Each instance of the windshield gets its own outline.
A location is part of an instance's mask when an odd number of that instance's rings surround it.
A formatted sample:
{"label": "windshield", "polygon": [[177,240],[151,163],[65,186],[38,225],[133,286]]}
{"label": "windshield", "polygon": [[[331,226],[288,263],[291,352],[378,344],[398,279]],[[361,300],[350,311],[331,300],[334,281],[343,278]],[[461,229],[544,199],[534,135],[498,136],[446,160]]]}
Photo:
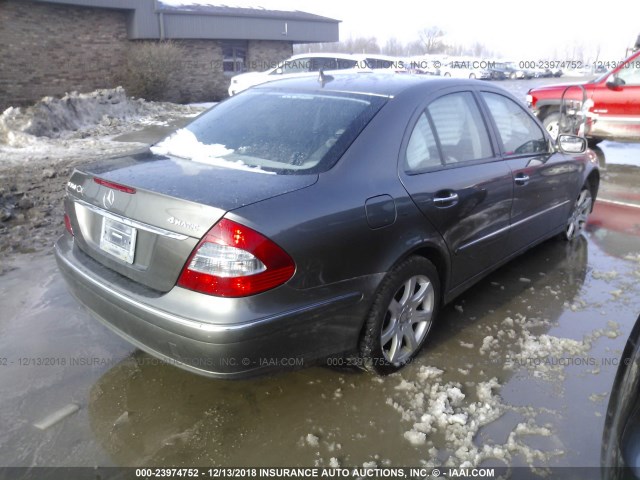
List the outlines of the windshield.
{"label": "windshield", "polygon": [[187,126],[153,147],[152,151],[157,154],[172,155],[203,163],[264,173],[291,174],[317,173],[331,168],[387,100],[374,96],[328,92],[306,93],[279,90],[267,91],[261,89],[247,91],[220,104]]}

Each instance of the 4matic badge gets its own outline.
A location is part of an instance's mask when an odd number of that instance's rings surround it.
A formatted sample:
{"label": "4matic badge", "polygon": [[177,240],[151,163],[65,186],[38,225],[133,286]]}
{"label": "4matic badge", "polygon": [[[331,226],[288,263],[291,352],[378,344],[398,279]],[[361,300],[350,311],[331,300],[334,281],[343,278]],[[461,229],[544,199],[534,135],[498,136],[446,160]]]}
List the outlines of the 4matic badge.
{"label": "4matic badge", "polygon": [[167,219],[168,223],[191,230],[197,231],[201,229],[200,225],[185,221],[172,216],[173,217],[171,217]]}

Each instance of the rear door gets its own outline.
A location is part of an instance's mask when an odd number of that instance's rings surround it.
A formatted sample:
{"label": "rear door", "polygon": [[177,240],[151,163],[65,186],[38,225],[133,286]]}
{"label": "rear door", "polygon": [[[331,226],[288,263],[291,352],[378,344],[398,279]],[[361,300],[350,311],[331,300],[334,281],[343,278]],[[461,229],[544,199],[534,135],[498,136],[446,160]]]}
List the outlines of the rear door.
{"label": "rear door", "polygon": [[511,98],[494,91],[482,91],[481,96],[497,131],[500,148],[512,174],[513,190],[513,202],[511,212],[511,225],[508,243],[505,253],[511,254],[523,249],[566,222],[580,174],[577,164],[569,157],[553,152],[549,141],[538,122],[520,105]]}
{"label": "rear door", "polygon": [[491,266],[503,256],[511,209],[512,179],[508,165],[494,153],[490,135],[474,94],[470,91],[451,89],[427,104],[424,110],[417,112],[408,131],[406,145],[401,153],[401,178],[407,190],[428,221],[443,237],[450,251],[452,260],[451,287],[459,285]]}

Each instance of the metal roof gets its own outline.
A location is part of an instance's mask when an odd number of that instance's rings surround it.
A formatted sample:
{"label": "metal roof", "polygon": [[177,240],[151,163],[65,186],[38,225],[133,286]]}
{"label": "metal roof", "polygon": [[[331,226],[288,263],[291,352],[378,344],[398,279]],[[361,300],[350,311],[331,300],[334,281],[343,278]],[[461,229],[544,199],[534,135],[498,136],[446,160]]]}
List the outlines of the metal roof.
{"label": "metal roof", "polygon": [[298,43],[335,42],[339,40],[339,20],[299,11],[270,10],[258,7],[251,8],[223,5],[224,0],[217,4],[194,4],[176,5],[164,4],[158,0],[34,0],[40,2],[83,7],[112,9],[128,11],[129,17],[127,23],[128,35],[130,39],[204,39],[227,40],[272,40]]}
{"label": "metal roof", "polygon": [[256,6],[254,7],[241,7],[235,6],[204,4],[196,4],[178,5],[166,4],[159,0],[158,5],[158,10],[166,13],[223,16],[269,18],[326,22],[337,22],[337,20],[322,16],[297,10],[274,10]]}

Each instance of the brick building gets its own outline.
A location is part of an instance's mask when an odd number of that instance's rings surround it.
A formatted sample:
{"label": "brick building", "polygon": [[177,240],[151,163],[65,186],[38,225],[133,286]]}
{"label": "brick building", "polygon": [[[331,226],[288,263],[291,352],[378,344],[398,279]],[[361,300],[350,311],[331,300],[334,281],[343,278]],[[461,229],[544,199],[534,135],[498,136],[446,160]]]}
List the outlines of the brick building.
{"label": "brick building", "polygon": [[172,40],[185,50],[185,58],[175,99],[181,101],[209,101],[224,97],[231,78],[235,73],[253,70],[264,70],[271,64],[292,55],[293,43],[337,42],[339,21],[299,11],[286,11],[206,5],[171,6],[158,0],[0,0],[0,111],[6,107],[31,103],[46,95],[59,95],[72,91],[88,91],[115,86],[115,76],[120,70],[131,42]]}

